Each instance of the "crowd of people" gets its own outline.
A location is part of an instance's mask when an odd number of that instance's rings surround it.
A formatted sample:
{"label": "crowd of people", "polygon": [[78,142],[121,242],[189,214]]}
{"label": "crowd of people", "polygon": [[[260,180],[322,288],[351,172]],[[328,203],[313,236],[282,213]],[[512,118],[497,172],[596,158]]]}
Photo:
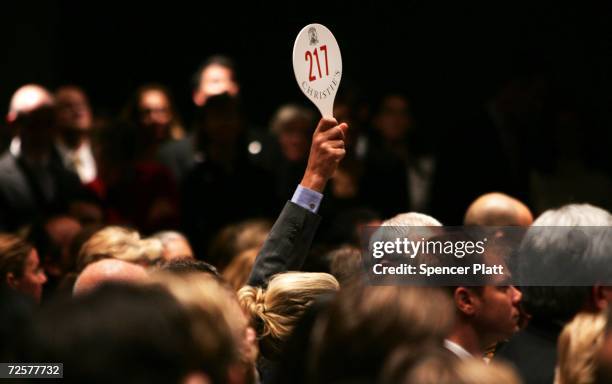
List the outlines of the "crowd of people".
{"label": "crowd of people", "polygon": [[[609,178],[595,171],[582,174],[582,183],[565,195],[566,171],[580,169],[579,159],[543,165],[529,153],[535,144],[525,132],[538,123],[537,94],[523,100],[530,87],[510,81],[490,102],[487,116],[473,120],[474,130],[439,139],[435,149],[415,122],[410,99],[400,92],[385,93],[370,110],[350,91],[338,94],[333,118],[318,119],[313,109],[299,104],[282,105],[271,119],[268,131],[254,126],[245,115],[233,61],[218,55],[207,60],[195,73],[192,94],[195,121],[188,127],[181,118],[170,91],[160,83],[140,86],[116,120],[95,116],[84,89],[69,84],[52,91],[32,83],[17,89],[10,102],[0,161],[0,362],[62,362],[64,381],[79,383],[461,383],[606,383],[612,381],[612,317],[610,288],[604,284],[585,286],[515,286],[511,283],[445,286],[371,285],[364,264],[364,227],[440,227],[444,225],[524,227],[517,252],[534,257],[544,270],[573,259],[601,272],[601,282],[612,281],[606,262],[612,248],[612,233],[604,230],[577,237],[534,229],[559,226],[611,227]],[[432,238],[455,241],[461,235],[440,230]],[[577,143],[563,142],[558,151]]]}

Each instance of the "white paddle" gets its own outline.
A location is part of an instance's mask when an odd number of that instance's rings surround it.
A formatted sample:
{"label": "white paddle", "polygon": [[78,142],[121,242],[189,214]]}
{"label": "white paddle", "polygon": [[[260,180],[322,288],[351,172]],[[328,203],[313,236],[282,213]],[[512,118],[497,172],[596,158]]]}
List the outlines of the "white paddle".
{"label": "white paddle", "polygon": [[339,47],[335,38],[329,29],[320,24],[309,24],[300,31],[295,41],[293,51],[293,66],[296,79],[301,90],[317,106],[323,118],[332,118],[334,101],[342,74],[342,61]]}

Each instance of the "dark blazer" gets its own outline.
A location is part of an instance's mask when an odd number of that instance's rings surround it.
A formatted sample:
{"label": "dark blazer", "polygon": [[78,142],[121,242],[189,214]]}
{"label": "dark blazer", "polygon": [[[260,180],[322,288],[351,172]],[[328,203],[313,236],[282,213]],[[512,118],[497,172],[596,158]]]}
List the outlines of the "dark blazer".
{"label": "dark blazer", "polygon": [[44,189],[38,182],[34,172],[25,163],[11,154],[7,151],[0,158],[0,230],[13,231],[24,225],[29,223],[46,214],[64,210],[69,202],[85,195],[84,190],[77,175],[65,169],[53,158],[45,168],[36,172],[39,176],[44,175],[48,183]]}
{"label": "dark blazer", "polygon": [[494,359],[504,360],[512,364],[520,375],[525,384],[548,384],[553,383],[556,360],[557,348],[556,350],[558,336],[561,330],[561,326],[551,323],[540,323],[533,320],[526,328],[515,335],[505,344],[499,348],[499,350],[495,355]]}
{"label": "dark blazer", "polygon": [[300,270],[308,254],[321,217],[294,203],[288,201],[277,219],[256,259],[255,263],[248,280],[247,284],[251,286],[266,286],[270,277],[275,274],[292,270]]}

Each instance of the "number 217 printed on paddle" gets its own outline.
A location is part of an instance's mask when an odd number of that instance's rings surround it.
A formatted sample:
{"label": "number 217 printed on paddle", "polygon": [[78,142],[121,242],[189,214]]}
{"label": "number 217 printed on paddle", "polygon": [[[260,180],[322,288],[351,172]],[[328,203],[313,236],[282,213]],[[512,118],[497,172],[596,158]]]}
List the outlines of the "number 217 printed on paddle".
{"label": "number 217 printed on paddle", "polygon": [[321,24],[309,24],[301,30],[295,41],[293,53],[293,63],[296,79],[301,90],[319,109],[323,117],[333,117],[333,104],[342,74],[342,62],[339,47],[331,31]]}

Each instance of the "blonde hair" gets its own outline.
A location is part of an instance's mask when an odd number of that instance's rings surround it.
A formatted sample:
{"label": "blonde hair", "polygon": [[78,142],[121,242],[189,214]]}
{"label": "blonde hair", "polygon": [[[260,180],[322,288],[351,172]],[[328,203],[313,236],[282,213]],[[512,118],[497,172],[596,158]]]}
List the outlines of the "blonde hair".
{"label": "blonde hair", "polygon": [[77,268],[80,271],[93,262],[106,258],[113,258],[129,262],[139,263],[147,265],[152,265],[163,257],[163,245],[161,241],[153,238],[147,239],[142,239],[137,231],[122,227],[116,226],[109,226],[98,231],[86,241],[80,249],[77,261]]}
{"label": "blonde hair", "polygon": [[579,313],[575,318],[564,327],[558,339],[557,362],[557,366],[555,370],[555,384],[586,384],[595,382],[595,355],[601,347],[603,343],[606,324],[606,318],[604,314]]}
{"label": "blonde hair", "polygon": [[434,348],[430,346],[402,346],[392,353],[385,364],[379,382],[383,384],[410,384],[414,383],[427,384],[522,384],[522,382],[515,370],[508,364],[496,361],[492,361],[487,364],[481,359],[474,358],[464,359],[458,359],[440,347]]}
{"label": "blonde hair", "polygon": [[501,384],[520,384],[523,382],[513,367],[506,363],[498,361],[492,361],[487,364],[479,359],[460,360],[457,369],[458,375],[462,383],[471,384],[488,384],[492,383]]}
{"label": "blonde hair", "polygon": [[246,284],[251,271],[255,262],[259,249],[250,249],[242,252],[232,260],[228,266],[222,271],[222,276],[227,283],[236,291],[238,290]]}
{"label": "blonde hair", "polygon": [[268,359],[275,360],[278,356],[284,342],[293,329],[296,323],[319,295],[339,291],[339,283],[332,275],[324,273],[288,272],[273,276],[270,280],[267,288],[246,286],[240,289],[238,293],[239,302],[251,319],[257,333],[261,353]]}

